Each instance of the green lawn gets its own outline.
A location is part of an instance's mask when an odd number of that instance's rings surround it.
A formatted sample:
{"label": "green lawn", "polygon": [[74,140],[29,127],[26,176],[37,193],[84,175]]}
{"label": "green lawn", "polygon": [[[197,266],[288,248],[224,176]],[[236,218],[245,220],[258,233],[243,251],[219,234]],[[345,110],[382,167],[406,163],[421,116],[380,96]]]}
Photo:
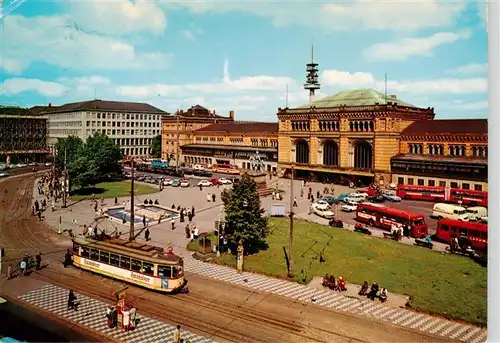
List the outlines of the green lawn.
{"label": "green lawn", "polygon": [[[119,197],[130,196],[130,181],[117,181],[113,182],[107,182],[99,183],[92,187],[72,191],[71,199],[75,201],[91,199],[94,194],[96,198],[110,198]],[[134,187],[134,191],[135,195],[139,195],[150,194],[159,192],[160,191],[156,188],[146,185],[135,183]]]}
{"label": "green lawn", "polygon": [[[295,280],[302,283],[309,282],[312,277],[331,273],[337,276],[342,276],[349,282],[360,285],[366,280],[370,283],[377,281],[381,287],[386,287],[389,292],[414,296],[413,308],[423,311],[486,326],[487,312],[487,269],[468,258],[433,251],[420,247],[407,245],[381,238],[370,237],[339,229],[299,220],[295,225]],[[285,277],[287,273],[283,247],[288,250],[289,230],[289,223],[287,219],[270,218],[271,235],[267,239],[269,249],[247,257],[245,261],[245,270],[274,276]],[[225,255],[220,263],[235,267],[235,257]],[[317,253],[324,249],[323,256],[326,262],[320,263]],[[193,242],[187,247],[196,250],[197,242]]]}

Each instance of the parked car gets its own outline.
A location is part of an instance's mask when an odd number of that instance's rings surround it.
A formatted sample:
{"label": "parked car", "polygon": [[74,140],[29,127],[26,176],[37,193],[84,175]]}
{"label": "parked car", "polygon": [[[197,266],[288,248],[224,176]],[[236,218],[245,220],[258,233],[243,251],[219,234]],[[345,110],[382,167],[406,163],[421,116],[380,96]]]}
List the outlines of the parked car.
{"label": "parked car", "polygon": [[343,194],[340,194],[337,198],[339,201],[344,202],[345,200],[349,195],[345,193],[341,193]]}
{"label": "parked car", "polygon": [[330,219],[334,218],[334,214],[330,209],[324,210],[315,206],[312,206],[312,212],[320,217],[328,219]]}
{"label": "parked car", "polygon": [[208,180],[202,180],[198,182],[197,186],[208,187],[209,187],[214,185]]}
{"label": "parked car", "polygon": [[377,194],[377,195],[370,196],[366,199],[370,202],[375,203],[382,203],[386,201],[386,199],[383,195]]}
{"label": "parked car", "polygon": [[323,200],[317,200],[311,205],[313,209],[314,208],[318,208],[324,211],[331,209],[329,203]]}
{"label": "parked car", "polygon": [[173,179],[171,186],[174,187],[178,187],[182,184],[181,183],[179,179],[175,179],[174,181]]}
{"label": "parked car", "polygon": [[9,176],[9,173],[7,172],[0,172],[0,177],[5,177]]}
{"label": "parked car", "polygon": [[388,191],[390,192],[386,192],[382,193],[382,195],[386,200],[394,202],[400,202],[401,200],[401,198],[394,193],[396,192],[394,192]]}
{"label": "parked car", "polygon": [[171,186],[173,181],[172,179],[166,179],[163,181],[163,185],[166,186]]}
{"label": "parked car", "polygon": [[186,188],[184,187],[189,187],[190,185],[189,181],[184,179],[185,180],[181,180],[180,185],[181,187]]}
{"label": "parked car", "polygon": [[358,203],[353,201],[346,201],[346,202],[343,206],[342,204],[341,210],[345,212],[353,212],[357,210],[357,207]]}
{"label": "parked car", "polygon": [[232,183],[232,181],[228,179],[224,178],[219,178],[219,180],[218,180],[220,184],[225,185],[231,185]]}
{"label": "parked car", "polygon": [[212,183],[212,185],[220,185],[222,184],[219,179],[215,178],[212,178],[208,181]]}
{"label": "parked car", "polygon": [[337,204],[341,201],[339,199],[334,196],[330,195],[324,195],[319,200],[327,201],[326,202],[330,205]]}

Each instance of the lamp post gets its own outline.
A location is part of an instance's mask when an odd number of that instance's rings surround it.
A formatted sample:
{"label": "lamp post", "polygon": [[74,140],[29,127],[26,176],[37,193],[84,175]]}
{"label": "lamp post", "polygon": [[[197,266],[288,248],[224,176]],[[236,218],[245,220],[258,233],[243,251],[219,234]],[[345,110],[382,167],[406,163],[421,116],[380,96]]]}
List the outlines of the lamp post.
{"label": "lamp post", "polygon": [[[237,272],[239,273],[243,272],[244,252],[243,240],[241,238],[238,243],[237,252]],[[247,200],[244,200],[242,204],[242,207],[246,210],[248,206],[248,204]]]}

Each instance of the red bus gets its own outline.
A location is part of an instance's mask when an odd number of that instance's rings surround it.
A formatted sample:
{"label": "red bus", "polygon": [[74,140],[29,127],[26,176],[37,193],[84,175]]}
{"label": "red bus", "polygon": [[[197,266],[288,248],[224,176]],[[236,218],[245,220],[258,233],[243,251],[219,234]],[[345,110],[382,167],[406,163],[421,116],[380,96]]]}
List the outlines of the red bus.
{"label": "red bus", "polygon": [[230,164],[214,164],[212,168],[212,172],[215,173],[221,173],[234,174],[238,174],[240,173],[238,167],[238,166]]}
{"label": "red bus", "polygon": [[469,190],[457,188],[451,188],[427,186],[405,185],[397,184],[397,195],[403,199],[434,201],[437,202],[450,202],[473,206],[482,206],[487,207],[488,203],[488,192]]}
{"label": "red bus", "polygon": [[362,203],[357,205],[356,220],[369,224],[371,226],[375,226],[387,230],[391,230],[394,225],[409,225],[410,229],[410,235],[415,238],[422,238],[428,236],[428,226],[425,221],[425,216],[398,209],[387,207],[383,205],[367,203]]}
{"label": "red bus", "polygon": [[471,243],[471,247],[476,250],[486,250],[488,242],[488,225],[486,224],[475,222],[467,222],[451,219],[441,219],[438,223],[436,234],[437,238],[445,242],[450,243],[452,235],[459,237],[464,234]]}

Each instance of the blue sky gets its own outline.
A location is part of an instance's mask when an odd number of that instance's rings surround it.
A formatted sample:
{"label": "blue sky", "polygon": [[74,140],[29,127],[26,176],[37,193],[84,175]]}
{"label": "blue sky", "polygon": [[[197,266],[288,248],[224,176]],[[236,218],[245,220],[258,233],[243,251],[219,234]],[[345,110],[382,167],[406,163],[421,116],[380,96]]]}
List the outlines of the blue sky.
{"label": "blue sky", "polygon": [[484,2],[444,2],[429,0],[414,2],[393,1],[309,2],[184,1],[179,3],[155,1],[81,1],[53,2],[34,0],[4,0],[0,47],[0,103],[24,106],[67,103],[97,98],[102,99],[147,102],[169,112],[199,104],[225,115],[233,108],[239,120],[275,121],[277,108],[285,106],[285,92],[288,84],[289,107],[306,103],[308,94],[302,87],[305,79],[305,63],[309,62],[312,40],[315,48],[315,60],[320,66],[321,97],[343,90],[365,88],[384,90],[384,74],[388,73],[388,93],[420,107],[434,107],[438,118],[487,118],[487,38]]}

